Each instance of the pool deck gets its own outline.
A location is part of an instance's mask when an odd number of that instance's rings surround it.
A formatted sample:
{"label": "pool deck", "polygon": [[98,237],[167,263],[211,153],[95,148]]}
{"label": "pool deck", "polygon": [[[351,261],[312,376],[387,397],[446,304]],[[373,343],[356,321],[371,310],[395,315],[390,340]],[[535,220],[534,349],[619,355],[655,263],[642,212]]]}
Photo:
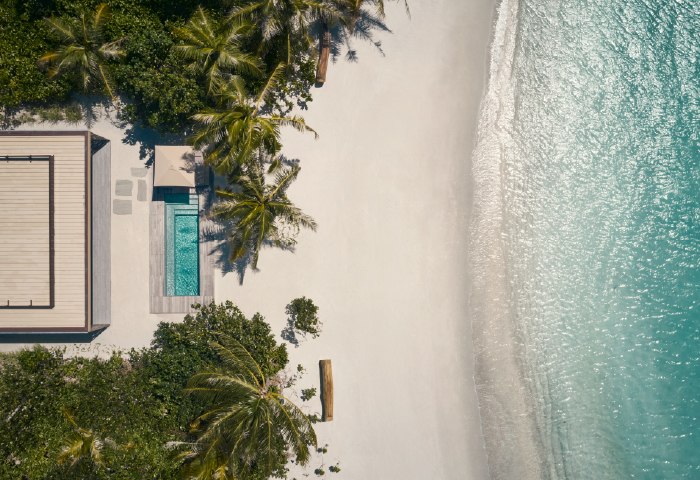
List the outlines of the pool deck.
{"label": "pool deck", "polygon": [[[207,304],[214,300],[214,262],[212,253],[215,247],[215,242],[202,240],[200,233],[199,261],[200,275],[200,296],[165,296],[164,276],[165,252],[165,236],[164,227],[165,208],[164,195],[170,193],[193,193],[190,188],[182,187],[155,187],[150,202],[149,215],[149,301],[151,314],[175,313],[193,313],[192,304]],[[204,211],[211,202],[213,193],[211,187],[198,187],[196,192],[199,196],[200,216],[200,232],[211,222],[204,217]]]}

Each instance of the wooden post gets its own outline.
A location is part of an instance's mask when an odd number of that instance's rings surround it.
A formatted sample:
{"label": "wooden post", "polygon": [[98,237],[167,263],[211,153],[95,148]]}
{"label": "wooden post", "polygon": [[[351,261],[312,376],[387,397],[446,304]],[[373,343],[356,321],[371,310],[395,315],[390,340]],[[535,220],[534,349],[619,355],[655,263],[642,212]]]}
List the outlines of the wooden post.
{"label": "wooden post", "polygon": [[323,24],[322,31],[321,49],[317,72],[316,81],[323,84],[326,80],[326,75],[328,66],[330,46],[330,35],[327,24],[324,20]]}
{"label": "wooden post", "polygon": [[324,422],[333,420],[333,383],[331,365],[331,360],[320,360],[321,380],[321,396],[323,409],[322,418]]}

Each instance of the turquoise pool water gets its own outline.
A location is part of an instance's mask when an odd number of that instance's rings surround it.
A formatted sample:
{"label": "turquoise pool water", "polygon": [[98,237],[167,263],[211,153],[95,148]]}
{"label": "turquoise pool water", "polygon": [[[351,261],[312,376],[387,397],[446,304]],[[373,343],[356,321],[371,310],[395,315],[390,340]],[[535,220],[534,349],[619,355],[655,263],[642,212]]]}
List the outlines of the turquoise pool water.
{"label": "turquoise pool water", "polygon": [[543,477],[571,479],[700,479],[700,120],[700,3],[696,0],[521,0],[512,28],[516,48],[503,52],[500,100],[492,112],[496,154],[491,172],[502,188],[476,207],[492,206],[505,263],[504,284],[507,288],[509,322],[523,341],[525,372],[535,400],[538,434],[546,454]]}
{"label": "turquoise pool water", "polygon": [[181,194],[165,194],[165,296],[195,296],[199,294],[199,208],[197,195]]}

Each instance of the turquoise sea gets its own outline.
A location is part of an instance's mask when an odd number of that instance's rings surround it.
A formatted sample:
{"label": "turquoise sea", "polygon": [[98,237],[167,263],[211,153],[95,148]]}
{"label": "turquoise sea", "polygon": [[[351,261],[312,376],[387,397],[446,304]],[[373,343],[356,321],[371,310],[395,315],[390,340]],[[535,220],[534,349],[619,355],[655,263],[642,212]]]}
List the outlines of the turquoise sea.
{"label": "turquoise sea", "polygon": [[525,345],[523,359],[533,378],[530,393],[534,397],[537,430],[547,464],[542,473],[545,478],[578,479],[700,479],[700,0],[519,0],[516,19],[507,28],[513,29],[514,49],[504,61],[509,60],[507,86],[501,89],[500,109],[510,112],[499,120],[500,135],[508,140],[499,166],[501,235],[510,314]]}

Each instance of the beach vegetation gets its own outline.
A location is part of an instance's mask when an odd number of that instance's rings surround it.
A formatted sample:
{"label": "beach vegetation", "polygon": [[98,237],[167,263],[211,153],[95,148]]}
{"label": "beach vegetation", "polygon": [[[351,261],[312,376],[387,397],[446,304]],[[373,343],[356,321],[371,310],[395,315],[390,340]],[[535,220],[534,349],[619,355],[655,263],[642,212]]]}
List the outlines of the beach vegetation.
{"label": "beach vegetation", "polygon": [[233,8],[230,18],[234,20],[247,20],[255,25],[253,43],[258,54],[265,57],[271,53],[275,53],[283,58],[283,62],[288,68],[292,67],[297,59],[310,52],[316,55],[316,45],[317,41],[314,34],[314,28],[320,19],[329,22],[345,22],[342,9],[342,2],[331,0],[252,0]]}
{"label": "beach vegetation", "polygon": [[286,249],[292,248],[296,243],[296,237],[302,227],[315,231],[317,227],[316,222],[292,203],[287,196],[287,189],[297,178],[301,167],[284,165],[276,158],[266,173],[261,162],[256,161],[248,162],[228,176],[229,184],[236,187],[217,188],[216,193],[220,201],[211,208],[211,216],[225,222],[232,223],[228,233],[231,251],[229,261],[234,262],[249,255],[253,269],[257,268],[260,250],[265,245]]}
{"label": "beach vegetation", "polygon": [[262,61],[254,55],[242,51],[241,42],[251,26],[246,21],[232,20],[219,20],[213,17],[211,13],[200,6],[185,26],[174,28],[175,37],[183,42],[172,47],[176,55],[190,62],[188,67],[204,77],[204,86],[206,95],[213,95],[217,84],[224,80],[232,79],[232,73],[245,73],[255,75],[261,75]]}
{"label": "beach vegetation", "polygon": [[322,323],[318,317],[318,306],[315,305],[312,300],[302,296],[291,301],[287,308],[287,312],[292,318],[294,328],[306,334],[311,334],[313,338],[317,338],[321,332]]}
{"label": "beach vegetation", "polygon": [[119,47],[121,40],[106,42],[105,25],[111,16],[111,8],[105,3],[101,3],[95,10],[81,13],[78,18],[64,19],[53,16],[44,19],[49,29],[59,40],[58,48],[40,57],[38,61],[39,65],[49,65],[47,73],[48,78],[69,74],[83,93],[88,93],[101,84],[114,102],[116,98],[116,91],[109,62],[123,58],[125,54]]}
{"label": "beach vegetation", "polygon": [[215,94],[216,104],[215,108],[208,108],[192,117],[201,126],[190,140],[195,148],[207,148],[205,161],[221,175],[225,175],[241,165],[248,164],[255,165],[254,158],[262,154],[273,157],[277,156],[282,147],[280,127],[291,127],[300,132],[310,132],[318,137],[315,131],[306,124],[303,117],[295,115],[291,117],[265,113],[266,100],[272,95],[282,77],[284,65],[280,64],[258,91],[250,95],[241,77],[233,77],[219,84]]}
{"label": "beach vegetation", "polygon": [[[48,349],[40,347],[0,356],[0,458],[7,460],[0,462],[0,478],[91,478],[95,479],[180,478],[180,464],[166,447],[169,442],[196,442],[197,436],[191,431],[198,417],[210,410],[210,405],[192,395],[183,395],[182,390],[189,378],[199,371],[220,366],[220,358],[209,342],[218,338],[215,332],[223,332],[244,346],[267,379],[285,368],[288,361],[285,346],[277,344],[269,326],[259,314],[247,319],[235,305],[229,303],[197,306],[197,312],[180,323],[163,322],[159,325],[150,348],[127,351],[115,351],[106,358],[85,358],[83,353],[68,355],[65,349]],[[287,458],[281,448],[274,463],[282,466]],[[253,465],[250,478],[265,479]],[[93,456],[94,447],[98,450],[99,459]]]}
{"label": "beach vegetation", "polygon": [[176,42],[170,30],[163,25],[155,25],[130,35],[129,41],[124,43],[123,48],[127,59],[114,67],[114,76],[120,90],[129,100],[123,108],[121,114],[125,121],[165,133],[185,133],[191,130],[194,124],[191,117],[205,107],[205,93],[198,83],[196,73],[187,68],[187,62],[175,55],[172,49]]}
{"label": "beach vegetation", "polygon": [[317,393],[317,389],[312,387],[313,388],[306,389],[302,389],[301,392],[302,393],[301,397],[302,401],[308,401],[312,399]]}
{"label": "beach vegetation", "polygon": [[255,470],[265,478],[283,470],[286,459],[284,452],[289,451],[297,464],[306,465],[311,457],[310,446],[316,446],[317,442],[315,433],[311,423],[303,412],[290,400],[279,393],[268,380],[260,367],[241,343],[226,335],[219,335],[219,341],[211,344],[221,359],[218,364],[199,372],[191,377],[183,391],[208,405],[207,412],[197,418],[191,431],[197,437],[196,442],[177,442],[170,445],[180,450],[176,458],[184,460],[183,474],[184,478],[215,478],[219,475],[229,478],[246,478]]}

